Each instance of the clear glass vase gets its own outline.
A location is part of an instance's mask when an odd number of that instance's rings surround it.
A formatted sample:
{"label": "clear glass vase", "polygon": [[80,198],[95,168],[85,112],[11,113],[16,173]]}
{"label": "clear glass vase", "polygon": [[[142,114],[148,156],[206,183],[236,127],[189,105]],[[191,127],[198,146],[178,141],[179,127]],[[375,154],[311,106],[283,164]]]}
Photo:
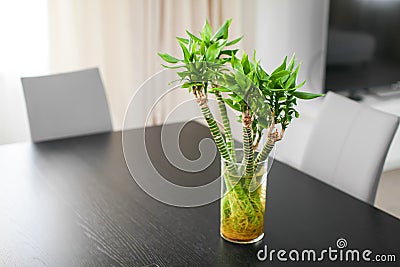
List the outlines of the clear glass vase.
{"label": "clear glass vase", "polygon": [[236,243],[245,244],[253,243],[262,239],[264,235],[264,218],[266,202],[266,193],[267,175],[271,160],[266,160],[253,165],[254,175],[251,176],[245,173],[246,165],[242,162],[243,154],[243,150],[237,150],[236,153],[237,162],[234,163],[221,159],[222,185],[221,193],[220,234],[225,240]]}

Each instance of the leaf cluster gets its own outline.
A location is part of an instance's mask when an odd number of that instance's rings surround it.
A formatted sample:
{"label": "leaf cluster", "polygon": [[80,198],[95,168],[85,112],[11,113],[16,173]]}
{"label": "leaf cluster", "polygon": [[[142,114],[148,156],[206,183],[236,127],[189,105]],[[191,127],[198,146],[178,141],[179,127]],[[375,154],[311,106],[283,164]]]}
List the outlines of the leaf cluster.
{"label": "leaf cluster", "polygon": [[162,59],[173,66],[162,65],[167,68],[183,68],[178,73],[180,80],[184,82],[182,87],[191,90],[203,89],[205,93],[210,92],[224,92],[228,96],[222,100],[233,109],[242,113],[248,111],[254,119],[252,127],[255,135],[261,134],[262,129],[270,127],[272,114],[274,124],[281,124],[284,131],[293,119],[300,116],[296,108],[298,99],[312,99],[323,95],[300,91],[297,90],[305,85],[305,80],[297,85],[297,79],[301,64],[296,64],[294,55],[289,62],[286,56],[283,62],[269,75],[262,67],[259,60],[257,60],[255,50],[251,61],[247,54],[243,52],[241,59],[236,56],[238,50],[228,48],[240,41],[241,37],[228,42],[228,31],[232,20],[228,19],[214,34],[207,19],[199,36],[197,36],[186,30],[187,38],[176,37],[182,50],[183,58],[177,58],[167,54],[158,53]]}
{"label": "leaf cluster", "polygon": [[297,79],[301,64],[295,64],[295,57],[294,55],[288,63],[286,56],[281,65],[274,70],[271,74],[268,74],[259,66],[258,74],[255,80],[259,85],[259,87],[270,107],[273,115],[275,124],[281,124],[282,129],[286,129],[292,120],[299,117],[299,112],[294,108],[297,104],[297,99],[301,99],[305,100],[312,99],[322,96],[321,94],[316,94],[308,92],[298,91],[299,88],[303,87],[306,81],[297,84]]}
{"label": "leaf cluster", "polygon": [[228,19],[213,35],[212,29],[208,21],[206,20],[199,37],[186,30],[187,38],[176,37],[181,48],[183,56],[183,58],[177,58],[165,53],[165,54],[159,53],[159,56],[166,62],[175,65],[173,66],[162,65],[167,68],[183,68],[183,70],[178,72],[181,81],[185,82],[182,87],[191,89],[195,87],[197,88],[201,87],[207,90],[207,84],[218,79],[223,67],[232,55],[236,54],[238,50],[226,48],[239,42],[242,37],[240,37],[231,41],[228,41],[228,31],[232,20]]}
{"label": "leaf cluster", "polygon": [[[230,63],[233,71],[223,73],[219,81],[220,87],[215,89],[225,92],[228,92],[228,97],[222,100],[233,109],[242,113],[246,112],[250,112],[250,114],[253,118],[253,133],[261,132],[263,128],[267,128],[270,124],[270,109],[267,104],[263,95],[259,89],[258,84],[254,83],[254,78],[256,75],[256,69],[259,65],[249,60],[247,53],[243,53],[241,60],[235,56],[231,57]],[[239,117],[241,121],[241,114]]]}
{"label": "leaf cluster", "polygon": [[[270,75],[263,69],[259,61],[256,60],[256,53],[254,50],[253,59],[254,60],[250,61],[247,54],[243,53],[241,60],[234,56],[230,59],[231,66],[236,71],[232,74],[223,74],[222,91],[229,92],[229,98],[223,100],[233,109],[242,112],[249,107],[256,116],[256,121],[261,124],[261,128],[266,128],[267,122],[263,123],[260,120],[267,117],[268,113],[265,109],[267,103],[274,120],[274,124],[281,124],[282,129],[286,129],[293,119],[299,117],[299,112],[294,108],[297,104],[297,99],[301,99],[305,100],[312,99],[322,96],[321,94],[316,94],[308,92],[299,91],[297,90],[305,85],[305,80],[297,85],[297,79],[300,68],[300,64],[296,65],[294,55],[288,63],[286,56],[282,63]],[[262,98],[258,92],[258,89],[261,90]]]}

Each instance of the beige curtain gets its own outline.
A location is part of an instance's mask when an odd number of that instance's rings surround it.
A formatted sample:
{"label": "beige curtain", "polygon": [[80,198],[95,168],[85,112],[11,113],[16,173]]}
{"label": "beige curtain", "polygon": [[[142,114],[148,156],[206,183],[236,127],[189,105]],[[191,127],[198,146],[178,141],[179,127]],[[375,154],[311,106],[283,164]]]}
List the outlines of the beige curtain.
{"label": "beige curtain", "polygon": [[[214,29],[218,27],[226,18],[233,18],[230,35],[234,38],[245,34],[246,40],[240,47],[250,51],[254,46],[254,12],[255,0],[248,1],[234,0],[49,0],[50,68],[52,73],[70,71],[93,66],[98,66],[102,74],[113,119],[114,129],[121,129],[125,111],[131,97],[139,86],[149,77],[162,69],[156,52],[166,52],[176,55],[181,54],[174,36],[184,36],[186,28],[196,33],[200,31],[207,16]],[[177,103],[170,103],[171,106]]]}

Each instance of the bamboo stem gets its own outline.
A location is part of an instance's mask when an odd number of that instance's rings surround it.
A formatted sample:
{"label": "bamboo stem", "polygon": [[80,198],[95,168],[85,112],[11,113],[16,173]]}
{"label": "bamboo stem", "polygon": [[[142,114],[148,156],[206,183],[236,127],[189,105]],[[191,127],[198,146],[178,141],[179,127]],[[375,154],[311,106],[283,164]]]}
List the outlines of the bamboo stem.
{"label": "bamboo stem", "polygon": [[[211,133],[219,150],[222,157],[227,163],[228,172],[232,173],[236,173],[236,167],[230,156],[226,145],[222,135],[208,106],[207,102],[207,98],[205,94],[200,90],[194,88],[193,92],[200,107],[203,115],[209,127]],[[229,178],[229,175],[224,175],[224,178],[226,181],[227,186],[231,193],[235,194],[240,203],[242,203],[241,211],[246,210],[248,213],[253,214],[255,213],[253,206],[244,189],[240,183],[240,181],[236,183]],[[240,212],[239,210],[232,208],[231,213]]]}
{"label": "bamboo stem", "polygon": [[243,134],[243,147],[245,170],[245,177],[246,181],[245,186],[245,190],[248,190],[248,187],[252,178],[253,178],[254,172],[254,152],[253,148],[252,131],[252,118],[249,110],[247,110],[242,114]]}
{"label": "bamboo stem", "polygon": [[210,111],[209,107],[202,107],[201,110],[204,117],[210,129],[210,131],[221,154],[221,155],[224,159],[225,160],[231,163],[233,161],[232,160],[227,149],[225,142],[221,133]]}
{"label": "bamboo stem", "polygon": [[226,106],[223,100],[220,92],[216,91],[215,93],[218,104],[219,110],[221,115],[226,141],[227,148],[229,152],[233,162],[236,163],[236,156],[235,152],[234,141],[232,135],[229,118],[227,114],[227,111]]}
{"label": "bamboo stem", "polygon": [[274,147],[276,142],[280,141],[283,137],[285,131],[283,128],[280,133],[279,133],[277,129],[275,129],[275,125],[273,122],[268,131],[268,139],[267,141],[258,155],[256,159],[255,164],[257,164],[266,160]]}

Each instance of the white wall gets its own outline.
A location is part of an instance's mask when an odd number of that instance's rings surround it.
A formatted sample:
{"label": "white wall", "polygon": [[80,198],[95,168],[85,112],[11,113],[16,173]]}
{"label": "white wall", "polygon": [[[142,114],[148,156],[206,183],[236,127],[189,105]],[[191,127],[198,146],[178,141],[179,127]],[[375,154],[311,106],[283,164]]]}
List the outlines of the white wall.
{"label": "white wall", "polygon": [[48,43],[47,20],[47,0],[41,0],[33,1],[29,0],[15,0],[11,1],[0,1],[0,91],[0,144],[17,142],[29,140],[29,130],[24,98],[20,78],[24,76],[34,76],[48,73]]}
{"label": "white wall", "polygon": [[256,39],[256,50],[263,66],[270,71],[281,63],[283,59],[286,55],[290,56],[295,53],[298,60],[302,62],[302,67],[299,78],[301,81],[306,79],[307,83],[305,89],[309,91],[318,92],[322,92],[324,78],[326,39],[328,23],[329,0],[257,0]]}

